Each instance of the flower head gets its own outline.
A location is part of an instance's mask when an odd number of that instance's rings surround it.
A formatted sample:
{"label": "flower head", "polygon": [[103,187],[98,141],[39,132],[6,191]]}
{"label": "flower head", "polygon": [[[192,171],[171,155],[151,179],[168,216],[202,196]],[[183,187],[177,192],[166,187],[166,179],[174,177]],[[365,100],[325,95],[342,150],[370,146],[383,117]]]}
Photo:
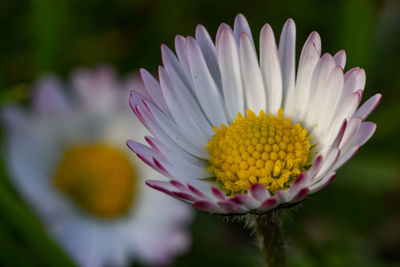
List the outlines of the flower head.
{"label": "flower head", "polygon": [[6,128],[6,156],[11,180],[21,194],[43,220],[48,227],[50,233],[76,262],[83,266],[125,265],[132,259],[148,264],[169,264],[175,255],[188,247],[189,237],[185,228],[191,217],[190,209],[178,201],[162,196],[144,185],[144,177],[158,175],[127,151],[123,141],[129,134],[141,139],[147,133],[138,121],[132,123],[129,107],[124,104],[126,98],[129,94],[127,87],[133,86],[140,88],[139,80],[132,76],[124,85],[118,81],[113,70],[107,66],[100,66],[94,69],[79,69],[73,73],[70,86],[72,90],[66,91],[58,78],[52,75],[44,76],[36,84],[32,101],[33,110],[28,112],[18,107],[9,107],[2,112]]}
{"label": "flower head", "polygon": [[303,46],[296,71],[295,42],[295,24],[291,18],[285,23],[277,47],[272,29],[267,23],[261,30],[258,58],[249,26],[244,16],[240,14],[236,17],[233,30],[227,24],[221,24],[217,32],[215,45],[204,27],[200,25],[196,28],[196,38],[177,36],[175,40],[176,56],[167,46],[162,46],[163,66],[158,70],[159,82],[144,70],[140,71],[147,91],[139,93],[132,90],[130,104],[135,114],[153,135],[145,138],[150,147],[128,140],[128,146],[147,164],[170,178],[170,182],[150,180],[146,182],[149,186],[189,203],[202,210],[217,213],[235,213],[262,212],[299,202],[308,195],[322,189],[334,179],[336,170],[346,163],[373,134],[376,127],[374,123],[364,121],[382,99],[380,94],[375,95],[358,108],[365,84],[365,71],[357,66],[344,73],[346,57],[343,49],[333,56],[327,53],[321,56],[321,41],[318,33],[312,32]]}

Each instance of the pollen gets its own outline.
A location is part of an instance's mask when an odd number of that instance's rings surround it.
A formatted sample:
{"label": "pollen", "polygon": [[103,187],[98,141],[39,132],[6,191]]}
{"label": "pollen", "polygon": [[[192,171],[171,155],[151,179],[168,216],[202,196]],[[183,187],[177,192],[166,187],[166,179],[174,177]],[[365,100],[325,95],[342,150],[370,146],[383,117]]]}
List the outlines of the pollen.
{"label": "pollen", "polygon": [[211,137],[206,148],[210,157],[208,170],[214,173],[217,182],[228,195],[233,195],[247,192],[251,185],[259,183],[264,186],[271,194],[275,194],[279,189],[287,189],[299,174],[309,168],[311,160],[310,157],[311,137],[307,136],[307,130],[302,127],[299,123],[293,125],[290,118],[285,118],[283,114],[283,110],[279,109],[277,117],[272,114],[267,115],[261,110],[258,116],[252,110],[247,110],[245,118],[240,112],[234,121],[228,126],[222,124],[220,128],[214,127],[215,134]]}
{"label": "pollen", "polygon": [[70,198],[83,211],[95,216],[105,218],[110,218],[122,216],[128,212],[132,204],[133,200],[135,183],[135,175],[133,165],[126,155],[114,147],[102,144],[91,144],[89,145],[75,146],[70,148],[66,151],[57,168],[54,175],[53,182],[56,188]]}

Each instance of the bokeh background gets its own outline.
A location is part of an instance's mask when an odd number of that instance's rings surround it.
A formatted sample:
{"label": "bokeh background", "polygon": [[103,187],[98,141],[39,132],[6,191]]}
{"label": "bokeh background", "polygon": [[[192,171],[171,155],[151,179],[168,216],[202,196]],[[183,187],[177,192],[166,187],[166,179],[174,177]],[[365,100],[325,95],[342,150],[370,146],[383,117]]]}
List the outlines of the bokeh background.
{"label": "bokeh background", "polygon": [[[325,189],[311,196],[301,205],[293,209],[285,215],[285,229],[289,238],[287,245],[289,266],[400,266],[400,80],[400,0],[347,0],[325,1],[315,0],[275,1],[203,0],[177,1],[116,0],[112,1],[84,0],[2,0],[0,11],[0,105],[13,102],[28,103],[31,93],[31,84],[43,73],[54,72],[67,79],[70,72],[78,66],[90,67],[102,63],[112,63],[122,75],[142,67],[154,72],[160,63],[160,44],[164,43],[173,48],[175,34],[194,35],[196,24],[203,23],[213,37],[221,21],[232,25],[235,15],[240,12],[247,17],[256,40],[259,31],[265,22],[271,23],[277,37],[287,17],[293,17],[297,26],[297,51],[313,29],[321,33],[323,52],[335,53],[344,48],[347,53],[347,69],[356,65],[366,69],[367,81],[364,100],[378,92],[383,93],[383,100],[378,108],[368,119],[378,124],[377,132],[373,137],[347,165],[338,172],[336,180]],[[0,164],[0,266],[72,266],[71,262],[48,236],[39,221],[17,194],[8,179],[3,157]],[[259,266],[260,254],[248,232],[241,223],[226,222],[222,219],[198,211],[192,227],[193,244],[189,252],[176,260],[175,266]]]}

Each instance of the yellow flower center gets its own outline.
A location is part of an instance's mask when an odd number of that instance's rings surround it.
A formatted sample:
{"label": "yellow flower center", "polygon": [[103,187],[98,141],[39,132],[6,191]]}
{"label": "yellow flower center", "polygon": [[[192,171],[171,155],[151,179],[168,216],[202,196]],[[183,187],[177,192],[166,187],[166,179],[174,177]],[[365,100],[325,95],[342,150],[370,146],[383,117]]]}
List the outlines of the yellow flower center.
{"label": "yellow flower center", "polygon": [[112,147],[101,144],[92,144],[72,147],[66,151],[55,173],[53,182],[58,189],[69,197],[83,210],[98,217],[109,218],[121,216],[128,212],[132,204],[135,184],[135,178],[134,169],[128,157],[120,151]]}
{"label": "yellow flower center", "polygon": [[209,166],[208,170],[214,173],[217,181],[226,192],[228,194],[233,195],[239,193],[245,193],[252,184],[258,183],[264,186],[273,194],[280,189],[287,189],[290,185],[301,172],[309,168],[310,156],[310,140],[312,138],[307,136],[307,130],[303,128],[299,123],[292,125],[290,117],[285,119],[283,114],[283,110],[279,109],[277,117],[271,114],[267,115],[262,110],[258,116],[250,110],[246,110],[246,118],[239,113],[237,117],[228,127],[222,123],[221,128],[214,127],[215,134],[211,138],[206,149],[210,155]]}

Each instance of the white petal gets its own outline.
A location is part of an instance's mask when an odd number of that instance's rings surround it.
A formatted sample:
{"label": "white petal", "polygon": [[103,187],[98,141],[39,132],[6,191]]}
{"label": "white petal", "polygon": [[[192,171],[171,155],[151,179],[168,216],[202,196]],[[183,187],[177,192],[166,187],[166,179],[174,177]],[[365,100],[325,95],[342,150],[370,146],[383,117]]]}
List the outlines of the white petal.
{"label": "white petal", "polygon": [[366,77],[364,69],[358,68],[354,68],[350,70],[345,74],[345,81],[343,94],[342,96],[342,100],[343,100],[350,94],[357,91],[358,90],[364,90],[366,79]]}
{"label": "white petal", "polygon": [[336,170],[342,166],[352,158],[358,151],[360,147],[358,146],[353,146],[340,156],[332,169],[335,170]]}
{"label": "white petal", "polygon": [[346,62],[346,54],[344,50],[341,50],[339,51],[335,54],[333,58],[337,66],[339,66],[343,69],[344,69]]}
{"label": "white petal", "polygon": [[242,14],[238,14],[235,19],[234,24],[234,28],[233,32],[236,42],[237,46],[239,46],[240,40],[242,33],[245,33],[249,39],[254,50],[255,48],[253,38],[251,32],[251,30],[248,23],[246,19]]}
{"label": "white petal", "polygon": [[168,115],[170,114],[164,98],[162,92],[159,82],[146,70],[144,69],[140,69],[140,73],[144,84],[147,89],[147,91],[153,101],[164,113]]}
{"label": "white petal", "polygon": [[220,70],[218,65],[217,58],[216,49],[212,40],[208,32],[204,27],[203,25],[198,25],[196,28],[196,40],[200,48],[207,66],[210,72],[210,73],[219,89],[222,89],[222,86]]}
{"label": "white petal", "polygon": [[[212,126],[208,120],[203,112],[197,99],[192,95],[191,91],[185,84],[181,78],[175,72],[159,67],[159,77],[163,79],[161,89],[168,106],[173,116],[183,116],[185,117],[200,127],[200,132],[204,133],[208,137],[214,133]],[[176,110],[173,113],[172,109]],[[177,112],[182,114],[176,114]],[[180,123],[177,121],[178,125]],[[193,126],[196,128],[198,126]]]}
{"label": "white petal", "polygon": [[175,55],[167,46],[163,45],[161,47],[163,64],[167,72],[171,75],[173,75],[179,78],[190,91],[193,85],[189,82],[189,77],[187,77],[184,70],[183,71],[183,67],[180,63]]}
{"label": "white petal", "polygon": [[222,124],[227,124],[227,117],[225,113],[225,109],[223,103],[223,99],[207,67],[203,56],[199,46],[194,38],[189,37],[187,42],[188,48],[190,68],[192,76],[195,92],[198,98],[203,110],[211,123],[215,126],[218,126]]}
{"label": "white petal", "polygon": [[194,157],[186,153],[182,153],[180,149],[169,148],[156,139],[151,137],[146,137],[146,140],[155,152],[160,155],[163,159],[167,160],[170,164],[175,165],[178,169],[181,164],[194,169],[196,173],[202,173],[202,175],[197,176],[205,178],[210,176],[206,170],[208,166],[207,162]]}
{"label": "white petal", "polygon": [[229,121],[233,121],[236,117],[239,112],[243,114],[244,110],[244,104],[242,83],[238,51],[234,38],[231,32],[227,30],[221,32],[220,38],[217,42],[217,53],[218,61],[220,69],[222,81],[222,89],[224,97],[225,102],[226,112]]}
{"label": "white petal", "polygon": [[317,132],[324,133],[328,129],[331,124],[334,113],[338,104],[343,91],[344,81],[343,69],[339,66],[336,66],[330,74],[327,83],[326,88],[321,101],[320,108],[318,112],[316,122],[318,125]]}
{"label": "white petal", "polygon": [[318,54],[321,55],[321,39],[318,33],[314,31],[312,32],[311,32],[304,45],[304,46],[308,44],[309,43],[313,43]]}
{"label": "white petal", "polygon": [[131,106],[136,110],[137,116],[148,129],[150,131],[166,145],[169,146],[177,146],[185,151],[201,158],[208,158],[205,149],[203,147],[199,148],[194,145],[184,136],[181,133],[174,122],[173,122],[159,110],[150,103],[147,102],[143,99],[139,100],[135,100],[135,98],[140,98],[140,95],[133,94],[131,98]]}
{"label": "white petal", "polygon": [[284,110],[286,115],[292,117],[295,121],[299,121],[303,119],[308,108],[309,102],[310,89],[312,74],[315,67],[319,59],[320,54],[317,48],[319,42],[320,45],[320,39],[318,34],[314,31],[309,37],[303,47],[300,57],[299,65],[297,74],[296,85],[293,98],[292,99],[288,98]]}
{"label": "white petal", "polygon": [[331,72],[336,66],[332,56],[328,54],[324,54],[323,56],[317,64],[314,70],[311,81],[310,90],[310,96],[307,113],[305,119],[305,126],[310,129],[316,124],[318,123],[317,118],[320,113],[321,108],[323,100],[325,97],[325,90],[329,76]]}
{"label": "white petal", "polygon": [[[143,81],[142,75],[138,76],[136,72],[134,72],[126,78],[125,82],[123,85],[123,89],[129,92],[133,90],[144,96],[146,98],[154,103],[156,103]],[[125,97],[124,99],[124,105],[125,103]]]}
{"label": "white petal", "polygon": [[[202,126],[198,124],[196,118],[200,118],[203,114],[195,114],[194,110],[198,105],[191,96],[190,92],[186,88],[182,81],[176,80],[173,81],[162,67],[159,67],[159,74],[161,87],[169,109],[174,120],[181,132],[194,144],[200,147],[207,143],[209,135],[205,132],[209,127],[211,132],[212,130],[210,126],[206,121]],[[175,79],[179,79],[179,77],[174,77]]]}
{"label": "white petal", "polygon": [[359,131],[361,126],[362,122],[361,118],[357,117],[354,117],[349,121],[347,125],[346,130],[343,137],[339,147],[342,152],[345,152],[351,144],[355,138]]}
{"label": "white petal", "polygon": [[276,114],[282,103],[282,79],[280,63],[274,35],[272,29],[268,23],[262,29],[260,35],[260,63],[261,71],[266,91],[267,101],[267,108],[266,112]]}
{"label": "white petal", "polygon": [[343,147],[343,153],[342,153],[334,167],[334,169],[338,169],[343,165],[356,154],[361,146],[372,136],[376,129],[376,124],[371,122],[365,122],[361,123],[361,119],[357,117],[351,119],[355,121],[354,126],[353,125],[354,130],[348,134],[347,141]]}
{"label": "white petal", "polygon": [[175,46],[176,52],[179,62],[182,66],[183,70],[184,71],[186,76],[190,83],[191,82],[191,76],[190,71],[188,58],[187,53],[187,40],[183,36],[177,35],[175,39]]}
{"label": "white petal", "polygon": [[222,32],[227,30],[231,32],[232,34],[233,32],[230,26],[225,23],[221,23],[217,31],[216,38],[216,42],[218,42],[218,40],[219,40],[222,33]]}
{"label": "white petal", "polygon": [[247,107],[257,113],[261,110],[266,110],[266,98],[263,80],[258,63],[257,58],[256,52],[253,47],[247,35],[243,34],[240,39],[240,57],[242,77],[243,81],[245,98]]}
{"label": "white petal", "polygon": [[283,103],[281,105],[285,107],[286,102],[293,97],[295,86],[295,65],[296,61],[295,57],[296,43],[296,27],[294,22],[292,19],[288,19],[283,27],[282,32],[280,37],[279,48],[279,57],[281,66],[282,74]]}
{"label": "white petal", "polygon": [[329,130],[326,131],[326,134],[320,137],[320,142],[326,146],[330,144],[336,137],[340,129],[343,124],[344,120],[348,120],[352,117],[354,112],[358,105],[361,98],[361,91],[359,91],[349,95],[346,99],[344,103],[339,103],[337,107],[331,124]]}
{"label": "white petal", "polygon": [[355,92],[350,94],[349,94],[343,102],[338,104],[335,113],[332,123],[333,128],[331,129],[338,129],[343,121],[345,119],[349,120],[354,114],[360,102],[362,94],[362,90],[359,90]]}

